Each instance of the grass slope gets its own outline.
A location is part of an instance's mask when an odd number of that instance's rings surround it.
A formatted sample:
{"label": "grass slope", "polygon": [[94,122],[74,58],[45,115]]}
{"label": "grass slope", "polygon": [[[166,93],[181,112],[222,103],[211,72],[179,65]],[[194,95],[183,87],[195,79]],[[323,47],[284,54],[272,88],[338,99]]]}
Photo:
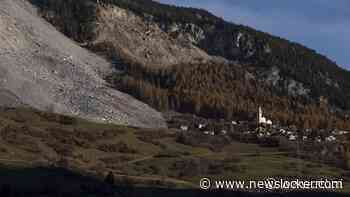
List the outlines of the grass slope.
{"label": "grass slope", "polygon": [[[2,169],[23,169],[37,167],[62,167],[86,175],[98,177],[102,180],[108,172],[114,172],[118,184],[124,184],[136,186],[148,186],[172,188],[198,188],[198,181],[203,177],[250,180],[272,177],[280,177],[287,178],[296,177],[317,178],[326,177],[339,179],[343,175],[344,170],[299,159],[290,157],[285,153],[273,148],[261,147],[255,144],[248,144],[232,141],[215,151],[204,144],[193,146],[186,145],[179,142],[179,134],[173,130],[162,130],[133,128],[109,124],[100,124],[66,116],[37,111],[30,109],[1,109],[0,114],[0,162]],[[346,182],[344,191],[350,191]],[[0,174],[5,175],[7,170],[1,170]],[[215,136],[219,138],[223,136]]]}

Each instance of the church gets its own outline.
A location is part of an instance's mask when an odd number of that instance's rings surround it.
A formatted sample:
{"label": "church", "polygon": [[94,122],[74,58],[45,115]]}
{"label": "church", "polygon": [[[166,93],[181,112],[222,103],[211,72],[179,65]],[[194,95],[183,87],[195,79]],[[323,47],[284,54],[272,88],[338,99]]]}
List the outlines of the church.
{"label": "church", "polygon": [[272,121],[263,116],[263,112],[261,107],[259,106],[257,117],[257,125],[259,126],[263,126],[272,125]]}

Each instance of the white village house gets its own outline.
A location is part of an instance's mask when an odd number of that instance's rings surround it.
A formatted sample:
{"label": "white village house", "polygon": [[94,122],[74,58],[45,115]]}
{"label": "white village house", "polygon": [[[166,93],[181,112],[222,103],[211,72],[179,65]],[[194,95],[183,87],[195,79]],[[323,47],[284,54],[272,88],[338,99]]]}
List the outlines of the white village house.
{"label": "white village house", "polygon": [[182,131],[188,131],[189,129],[189,127],[185,125],[181,125],[180,128]]}

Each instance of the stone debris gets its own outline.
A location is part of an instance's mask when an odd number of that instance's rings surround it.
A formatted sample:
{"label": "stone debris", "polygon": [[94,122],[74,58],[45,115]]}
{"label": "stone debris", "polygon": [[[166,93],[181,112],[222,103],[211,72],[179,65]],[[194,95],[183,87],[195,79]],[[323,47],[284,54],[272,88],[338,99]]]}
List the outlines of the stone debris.
{"label": "stone debris", "polygon": [[102,58],[82,48],[59,32],[45,21],[36,13],[36,9],[27,1],[15,0],[2,0],[0,6],[0,105],[20,105],[25,104],[40,110],[50,110],[57,113],[75,115],[95,121],[130,125],[140,127],[166,127],[162,115],[145,104],[125,94],[108,87],[103,78],[113,72],[112,65]]}

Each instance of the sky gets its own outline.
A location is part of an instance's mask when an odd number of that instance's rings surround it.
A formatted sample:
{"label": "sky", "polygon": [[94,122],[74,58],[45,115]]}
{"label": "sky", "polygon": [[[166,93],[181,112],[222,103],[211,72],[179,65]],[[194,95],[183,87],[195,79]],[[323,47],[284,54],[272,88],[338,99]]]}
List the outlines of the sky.
{"label": "sky", "polygon": [[158,0],[162,3],[172,4],[180,6],[202,8],[208,10],[212,13],[223,18],[228,21],[238,24],[242,24],[299,43],[311,48],[333,60],[339,65],[350,70],[350,56],[348,56],[350,49],[350,0],[254,0]]}

